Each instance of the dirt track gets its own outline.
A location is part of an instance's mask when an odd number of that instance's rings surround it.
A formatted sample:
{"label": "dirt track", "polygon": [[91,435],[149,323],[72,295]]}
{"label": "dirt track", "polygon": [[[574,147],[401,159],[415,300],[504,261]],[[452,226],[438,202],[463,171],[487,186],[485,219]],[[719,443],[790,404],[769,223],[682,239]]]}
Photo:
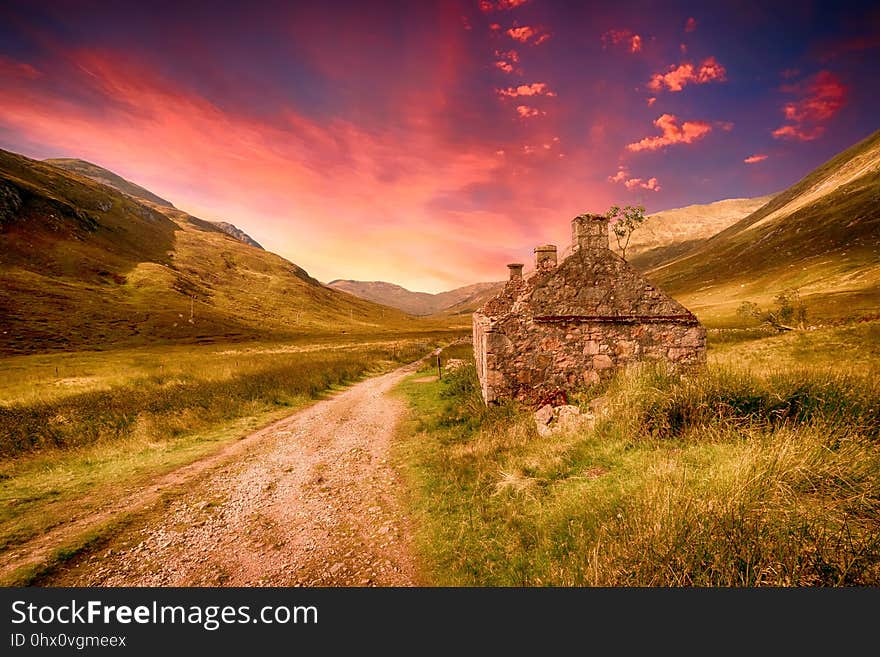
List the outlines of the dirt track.
{"label": "dirt track", "polygon": [[194,468],[183,493],[155,503],[141,519],[94,553],[81,555],[42,584],[73,586],[402,586],[416,584],[415,568],[408,547],[406,520],[397,502],[397,476],[387,460],[391,437],[403,411],[403,403],[386,393],[417,366],[410,364],[385,375],[369,379],[278,422],[240,441],[201,469]]}

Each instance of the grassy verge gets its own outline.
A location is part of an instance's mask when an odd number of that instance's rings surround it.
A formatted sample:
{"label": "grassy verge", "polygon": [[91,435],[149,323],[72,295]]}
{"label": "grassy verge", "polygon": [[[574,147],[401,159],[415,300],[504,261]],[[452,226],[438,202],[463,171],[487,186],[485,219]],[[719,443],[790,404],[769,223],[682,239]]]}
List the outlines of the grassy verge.
{"label": "grassy verge", "polygon": [[[796,585],[880,585],[880,387],[874,370],[850,372],[844,361],[829,369],[827,357],[803,357],[801,337],[768,338],[781,366],[799,359],[800,369],[748,370],[754,341],[722,346],[705,370],[685,378],[647,367],[619,376],[606,390],[604,409],[591,425],[539,438],[529,412],[514,405],[485,408],[480,400],[472,366],[436,382],[407,380],[400,389],[412,405],[411,419],[402,430],[396,453],[408,483],[409,503],[417,520],[417,545],[432,583],[447,585],[707,585],[711,586]],[[870,328],[850,327],[828,336],[842,344],[871,343]]]}
{"label": "grassy verge", "polygon": [[[5,392],[15,391],[16,398],[5,397],[0,410],[0,550],[8,550],[71,519],[88,514],[143,487],[158,476],[209,455],[229,443],[315,399],[328,390],[420,357],[436,344],[434,337],[344,345],[239,345],[166,351],[159,349],[70,355],[61,361],[61,378],[56,380],[54,366],[40,357],[16,358],[3,362],[10,374],[5,383]],[[80,386],[54,385],[57,380],[82,382]]]}

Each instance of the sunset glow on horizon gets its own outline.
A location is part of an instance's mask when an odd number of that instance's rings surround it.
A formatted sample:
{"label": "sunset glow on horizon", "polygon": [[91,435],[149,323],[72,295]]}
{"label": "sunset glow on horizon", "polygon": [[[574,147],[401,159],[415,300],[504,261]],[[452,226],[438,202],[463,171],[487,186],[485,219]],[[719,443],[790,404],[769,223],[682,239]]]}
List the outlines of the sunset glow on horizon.
{"label": "sunset glow on horizon", "polygon": [[880,10],[875,3],[806,3],[796,9],[756,4],[665,5],[564,3],[545,0],[470,0],[466,2],[330,3],[211,3],[185,9],[173,3],[6,2],[0,10],[0,147],[36,158],[77,157],[110,169],[203,219],[228,221],[324,282],[338,278],[391,281],[413,290],[436,292],[471,283],[504,279],[508,262],[522,262],[537,243],[567,244],[569,219],[582,212],[605,212],[610,205],[643,204],[651,211],[730,198],[759,196],[784,189],[832,156],[880,128]]}

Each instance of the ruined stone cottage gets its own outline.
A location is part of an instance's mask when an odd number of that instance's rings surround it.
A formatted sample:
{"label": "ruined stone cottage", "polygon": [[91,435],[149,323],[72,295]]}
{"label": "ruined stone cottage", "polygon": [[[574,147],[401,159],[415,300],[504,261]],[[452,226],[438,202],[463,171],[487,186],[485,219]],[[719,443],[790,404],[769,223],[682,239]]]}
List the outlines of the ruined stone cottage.
{"label": "ruined stone cottage", "polygon": [[614,371],[634,361],[656,359],[683,366],[705,362],[705,330],[687,308],[654,287],[617,254],[609,250],[608,219],[601,215],[582,215],[573,219],[571,253],[557,263],[557,248],[552,245],[535,247],[535,271],[524,277],[522,264],[509,264],[510,276],[502,292],[473,314],[473,341],[476,364],[484,400],[488,403],[505,398],[514,398],[534,405],[563,401],[569,392],[612,375]]}

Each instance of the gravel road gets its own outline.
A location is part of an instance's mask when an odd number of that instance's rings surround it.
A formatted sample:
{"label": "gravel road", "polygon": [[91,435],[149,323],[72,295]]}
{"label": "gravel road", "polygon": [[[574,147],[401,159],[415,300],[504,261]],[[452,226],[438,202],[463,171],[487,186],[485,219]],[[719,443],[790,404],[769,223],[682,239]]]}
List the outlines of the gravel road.
{"label": "gravel road", "polygon": [[413,364],[363,382],[294,414],[240,441],[241,446],[183,482],[186,491],[157,501],[140,519],[95,552],[78,557],[42,584],[70,586],[403,586],[417,584],[414,562],[409,551],[407,521],[398,502],[398,476],[387,459],[391,439],[405,403],[387,394],[400,380],[418,368]]}

